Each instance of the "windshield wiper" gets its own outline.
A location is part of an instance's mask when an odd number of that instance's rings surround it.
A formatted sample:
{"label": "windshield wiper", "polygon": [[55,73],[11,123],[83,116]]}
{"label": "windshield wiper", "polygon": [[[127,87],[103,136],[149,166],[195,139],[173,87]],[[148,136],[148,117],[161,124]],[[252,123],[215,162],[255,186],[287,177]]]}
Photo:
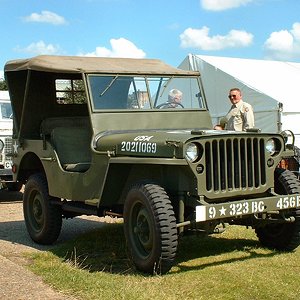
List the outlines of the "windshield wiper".
{"label": "windshield wiper", "polygon": [[173,75],[172,77],[168,79],[168,80],[163,86],[162,93],[161,91],[160,98],[164,92],[166,88],[174,77]]}
{"label": "windshield wiper", "polygon": [[101,92],[99,96],[102,97],[113,84],[119,76],[118,75],[114,77],[105,89]]}

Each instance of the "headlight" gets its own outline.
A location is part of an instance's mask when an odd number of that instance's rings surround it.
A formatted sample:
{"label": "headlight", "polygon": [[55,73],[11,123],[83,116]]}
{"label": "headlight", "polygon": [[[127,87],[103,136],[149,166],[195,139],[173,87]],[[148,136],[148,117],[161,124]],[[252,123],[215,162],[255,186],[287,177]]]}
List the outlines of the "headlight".
{"label": "headlight", "polygon": [[4,147],[4,144],[2,140],[0,140],[0,151],[1,153]]}
{"label": "headlight", "polygon": [[191,143],[187,145],[185,153],[185,158],[190,162],[194,162],[198,159],[199,151],[197,145],[195,143]]}
{"label": "headlight", "polygon": [[267,151],[272,155],[274,155],[274,154],[276,151],[276,145],[274,139],[270,139],[266,142],[266,146],[265,146]]}

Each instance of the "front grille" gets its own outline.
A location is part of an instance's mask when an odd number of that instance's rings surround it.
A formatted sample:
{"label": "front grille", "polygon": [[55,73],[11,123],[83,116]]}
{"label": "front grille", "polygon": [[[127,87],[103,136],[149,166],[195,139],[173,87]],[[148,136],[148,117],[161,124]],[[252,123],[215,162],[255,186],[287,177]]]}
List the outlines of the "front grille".
{"label": "front grille", "polygon": [[258,187],[266,183],[265,150],[265,144],[264,139],[251,137],[249,138],[229,138],[209,141],[205,143],[206,174],[206,187],[207,191],[216,191],[237,190]]}
{"label": "front grille", "polygon": [[7,154],[11,154],[13,152],[12,149],[12,138],[10,137],[6,137],[5,140],[4,152],[7,156]]}

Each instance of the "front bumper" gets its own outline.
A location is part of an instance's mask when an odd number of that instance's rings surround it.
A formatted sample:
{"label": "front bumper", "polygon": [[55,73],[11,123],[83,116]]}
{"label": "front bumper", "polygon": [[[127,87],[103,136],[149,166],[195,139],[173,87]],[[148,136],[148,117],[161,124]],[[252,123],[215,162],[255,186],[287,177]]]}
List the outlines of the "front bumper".
{"label": "front bumper", "polygon": [[0,169],[0,177],[5,176],[12,176],[13,175],[12,170],[13,169]]}
{"label": "front bumper", "polygon": [[235,218],[248,215],[252,215],[264,213],[272,213],[284,210],[300,208],[300,194],[293,194],[291,195],[282,195],[267,197],[259,198],[248,200],[242,200],[225,203],[211,204],[207,204],[196,206],[196,222],[201,222],[213,220],[218,219],[226,219]]}

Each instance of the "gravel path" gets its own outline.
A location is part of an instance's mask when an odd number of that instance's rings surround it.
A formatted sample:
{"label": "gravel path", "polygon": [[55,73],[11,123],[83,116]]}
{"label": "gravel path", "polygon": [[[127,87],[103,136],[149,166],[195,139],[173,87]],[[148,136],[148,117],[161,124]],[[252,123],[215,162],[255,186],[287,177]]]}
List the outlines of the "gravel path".
{"label": "gravel path", "polygon": [[[45,284],[41,279],[26,268],[27,261],[24,257],[24,252],[41,251],[46,250],[51,248],[51,246],[43,246],[34,244],[27,233],[23,217],[22,206],[22,193],[9,192],[4,190],[0,190],[0,266],[0,299],[7,300],[7,299],[20,300],[30,299],[33,300],[39,299],[66,300],[74,300],[75,298],[65,295],[54,290]],[[63,220],[63,225],[61,233],[57,243],[65,241],[85,232],[103,226],[98,217],[81,217],[70,220]]]}

